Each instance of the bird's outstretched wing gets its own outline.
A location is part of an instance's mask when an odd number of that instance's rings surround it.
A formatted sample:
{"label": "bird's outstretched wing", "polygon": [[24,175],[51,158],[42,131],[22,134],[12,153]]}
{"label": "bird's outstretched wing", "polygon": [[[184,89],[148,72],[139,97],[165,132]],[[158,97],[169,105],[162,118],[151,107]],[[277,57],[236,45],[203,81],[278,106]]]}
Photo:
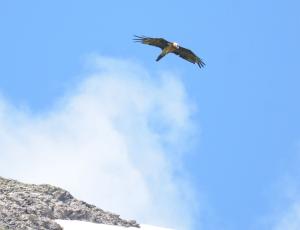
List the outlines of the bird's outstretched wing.
{"label": "bird's outstretched wing", "polygon": [[133,40],[136,42],[141,42],[142,44],[146,44],[158,47],[162,49],[163,49],[170,44],[170,42],[162,38],[154,38],[143,36],[136,36],[135,34],[135,38]]}
{"label": "bird's outstretched wing", "polygon": [[192,63],[197,64],[201,68],[205,66],[205,64],[202,60],[201,58],[200,58],[196,55],[190,50],[182,47],[178,47],[180,48],[173,51],[174,54],[175,52],[175,54],[180,56],[182,58]]}

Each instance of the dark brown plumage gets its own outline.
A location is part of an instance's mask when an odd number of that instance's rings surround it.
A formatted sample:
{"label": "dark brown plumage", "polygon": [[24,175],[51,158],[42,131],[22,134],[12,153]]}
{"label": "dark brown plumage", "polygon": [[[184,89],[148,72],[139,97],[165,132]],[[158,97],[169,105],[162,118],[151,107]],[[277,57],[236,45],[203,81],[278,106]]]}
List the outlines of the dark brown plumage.
{"label": "dark brown plumage", "polygon": [[202,60],[201,58],[200,58],[190,50],[180,46],[176,43],[174,42],[170,42],[162,38],[154,38],[143,36],[135,36],[134,40],[135,42],[139,42],[143,44],[146,44],[158,47],[162,49],[162,51],[158,57],[157,57],[156,61],[158,61],[162,58],[169,53],[173,53],[190,62],[194,64],[196,64],[201,68],[205,66],[205,64]]}

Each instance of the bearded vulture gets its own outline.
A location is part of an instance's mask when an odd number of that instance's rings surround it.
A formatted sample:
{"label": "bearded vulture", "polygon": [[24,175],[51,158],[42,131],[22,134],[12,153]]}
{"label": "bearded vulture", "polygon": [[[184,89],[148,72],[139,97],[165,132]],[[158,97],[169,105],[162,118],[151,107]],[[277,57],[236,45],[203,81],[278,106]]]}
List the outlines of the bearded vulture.
{"label": "bearded vulture", "polygon": [[136,34],[133,40],[136,42],[139,42],[143,44],[146,44],[154,46],[161,48],[162,52],[160,54],[157,58],[156,61],[158,61],[162,58],[169,53],[173,53],[180,56],[182,58],[194,64],[196,64],[201,68],[205,66],[205,63],[196,55],[190,50],[183,47],[179,46],[179,44],[175,42],[170,42],[162,38],[154,38],[143,36],[136,36]]}

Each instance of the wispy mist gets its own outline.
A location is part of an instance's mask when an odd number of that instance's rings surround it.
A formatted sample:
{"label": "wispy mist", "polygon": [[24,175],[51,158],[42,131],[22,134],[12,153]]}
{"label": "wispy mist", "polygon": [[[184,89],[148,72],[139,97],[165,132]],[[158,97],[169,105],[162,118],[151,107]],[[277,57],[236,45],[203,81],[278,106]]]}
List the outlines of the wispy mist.
{"label": "wispy mist", "polygon": [[136,219],[140,222],[182,229],[189,229],[196,215],[197,203],[183,167],[180,163],[184,153],[194,136],[193,123],[191,119],[192,107],[180,78],[169,73],[155,74],[150,73],[139,65],[130,61],[106,58],[96,56],[91,59],[94,64],[94,71],[86,76],[78,86],[66,93],[47,114],[39,114],[16,108],[2,98],[0,102],[0,151],[1,162],[0,175],[31,183],[48,183],[63,187],[79,198],[92,203],[104,209],[118,213],[123,217]]}

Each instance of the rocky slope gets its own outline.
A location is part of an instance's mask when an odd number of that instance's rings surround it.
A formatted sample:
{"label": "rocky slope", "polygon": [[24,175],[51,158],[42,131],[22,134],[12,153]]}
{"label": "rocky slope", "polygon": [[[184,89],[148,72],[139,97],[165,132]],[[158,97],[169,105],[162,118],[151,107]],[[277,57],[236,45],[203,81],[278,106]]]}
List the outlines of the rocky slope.
{"label": "rocky slope", "polygon": [[134,220],[129,221],[121,219],[118,215],[105,211],[87,203],[76,199],[68,192],[60,188],[45,184],[43,185],[26,184],[13,180],[11,180],[0,177],[0,230],[8,229],[25,230],[47,230],[63,230],[57,223],[52,220],[57,219],[81,220],[90,222],[124,226],[127,227],[140,227]]}

